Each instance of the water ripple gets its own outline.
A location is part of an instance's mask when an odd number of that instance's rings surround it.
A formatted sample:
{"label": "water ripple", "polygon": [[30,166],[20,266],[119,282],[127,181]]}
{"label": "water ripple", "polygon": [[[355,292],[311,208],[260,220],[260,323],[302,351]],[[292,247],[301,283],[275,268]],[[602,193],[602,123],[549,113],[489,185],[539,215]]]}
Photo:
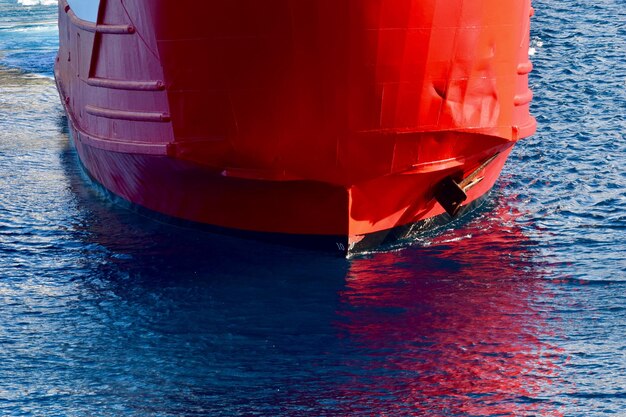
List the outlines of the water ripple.
{"label": "water ripple", "polygon": [[620,0],[588,2],[534,0],[531,50],[535,68],[530,78],[536,95],[532,108],[539,122],[539,133],[517,145],[489,201],[476,212],[434,232],[346,261],[325,256],[186,231],[147,220],[110,202],[85,178],[67,135],[67,125],[50,75],[56,46],[54,1],[0,1],[0,414],[15,416],[149,416],[317,415],[470,416],[505,415],[578,416],[619,415],[625,408],[626,342],[626,173],[623,166],[626,153],[626,10]]}

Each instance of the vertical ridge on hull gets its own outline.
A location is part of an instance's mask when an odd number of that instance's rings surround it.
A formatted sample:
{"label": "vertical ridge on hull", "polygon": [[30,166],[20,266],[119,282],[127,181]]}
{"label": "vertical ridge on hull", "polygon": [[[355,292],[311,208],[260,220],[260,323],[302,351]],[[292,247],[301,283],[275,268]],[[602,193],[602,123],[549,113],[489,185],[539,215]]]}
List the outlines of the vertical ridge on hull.
{"label": "vertical ridge on hull", "polygon": [[346,236],[354,240],[442,215],[444,211],[434,198],[434,190],[444,178],[462,178],[494,154],[500,154],[485,170],[482,181],[468,192],[468,204],[484,195],[494,184],[514,142],[533,133],[537,124],[528,111],[532,95],[527,84],[532,65],[528,58],[530,1],[464,0],[266,0],[148,1],[102,0],[97,22],[81,22],[64,0],[59,0],[60,49],[55,72],[81,160],[91,175],[107,189],[129,201],[166,215],[222,228],[294,235]]}

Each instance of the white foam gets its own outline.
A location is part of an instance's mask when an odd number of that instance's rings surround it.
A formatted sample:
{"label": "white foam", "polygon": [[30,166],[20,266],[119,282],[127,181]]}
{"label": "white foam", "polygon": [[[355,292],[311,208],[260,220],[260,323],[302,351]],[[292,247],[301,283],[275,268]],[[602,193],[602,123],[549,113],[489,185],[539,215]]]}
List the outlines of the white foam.
{"label": "white foam", "polygon": [[540,38],[536,37],[532,39],[531,40],[529,48],[529,56],[533,56],[538,53],[539,49],[543,48],[544,43],[543,42]]}
{"label": "white foam", "polygon": [[18,4],[25,6],[34,6],[39,5],[50,6],[55,5],[57,4],[57,0],[17,0]]}
{"label": "white foam", "polygon": [[17,27],[0,27],[0,29],[4,29],[9,30],[12,32],[45,32],[56,31],[58,26],[56,22],[41,22],[45,24]]}

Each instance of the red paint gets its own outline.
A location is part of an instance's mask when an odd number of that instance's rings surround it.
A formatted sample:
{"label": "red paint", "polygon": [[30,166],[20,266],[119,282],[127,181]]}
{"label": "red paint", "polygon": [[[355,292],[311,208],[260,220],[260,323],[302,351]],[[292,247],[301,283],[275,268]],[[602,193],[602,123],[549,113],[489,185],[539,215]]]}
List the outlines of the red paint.
{"label": "red paint", "polygon": [[339,236],[356,243],[363,235],[421,221],[444,213],[432,196],[437,183],[451,174],[462,178],[498,151],[502,154],[485,169],[484,180],[469,192],[468,204],[491,189],[515,141],[534,132],[536,123],[529,113],[528,73],[533,68],[528,59],[530,0],[503,2],[496,0],[265,0],[149,1],[103,0],[97,23],[83,22],[60,0],[60,50],[55,72],[81,159],[92,176],[110,191],[134,203],[171,216],[222,227],[261,232]]}

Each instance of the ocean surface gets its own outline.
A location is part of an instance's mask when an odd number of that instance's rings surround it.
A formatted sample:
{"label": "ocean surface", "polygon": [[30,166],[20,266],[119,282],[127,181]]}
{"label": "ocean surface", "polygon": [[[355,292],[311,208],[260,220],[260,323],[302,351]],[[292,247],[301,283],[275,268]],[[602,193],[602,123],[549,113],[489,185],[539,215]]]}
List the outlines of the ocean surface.
{"label": "ocean surface", "polygon": [[531,55],[536,68],[531,76],[535,99],[531,108],[539,123],[538,133],[518,144],[487,204],[456,223],[385,250],[346,259],[182,230],[149,220],[110,202],[84,175],[68,138],[67,125],[51,75],[56,46],[56,1],[0,0],[0,416],[609,416],[626,416],[626,8],[624,0],[573,1],[534,0]]}

